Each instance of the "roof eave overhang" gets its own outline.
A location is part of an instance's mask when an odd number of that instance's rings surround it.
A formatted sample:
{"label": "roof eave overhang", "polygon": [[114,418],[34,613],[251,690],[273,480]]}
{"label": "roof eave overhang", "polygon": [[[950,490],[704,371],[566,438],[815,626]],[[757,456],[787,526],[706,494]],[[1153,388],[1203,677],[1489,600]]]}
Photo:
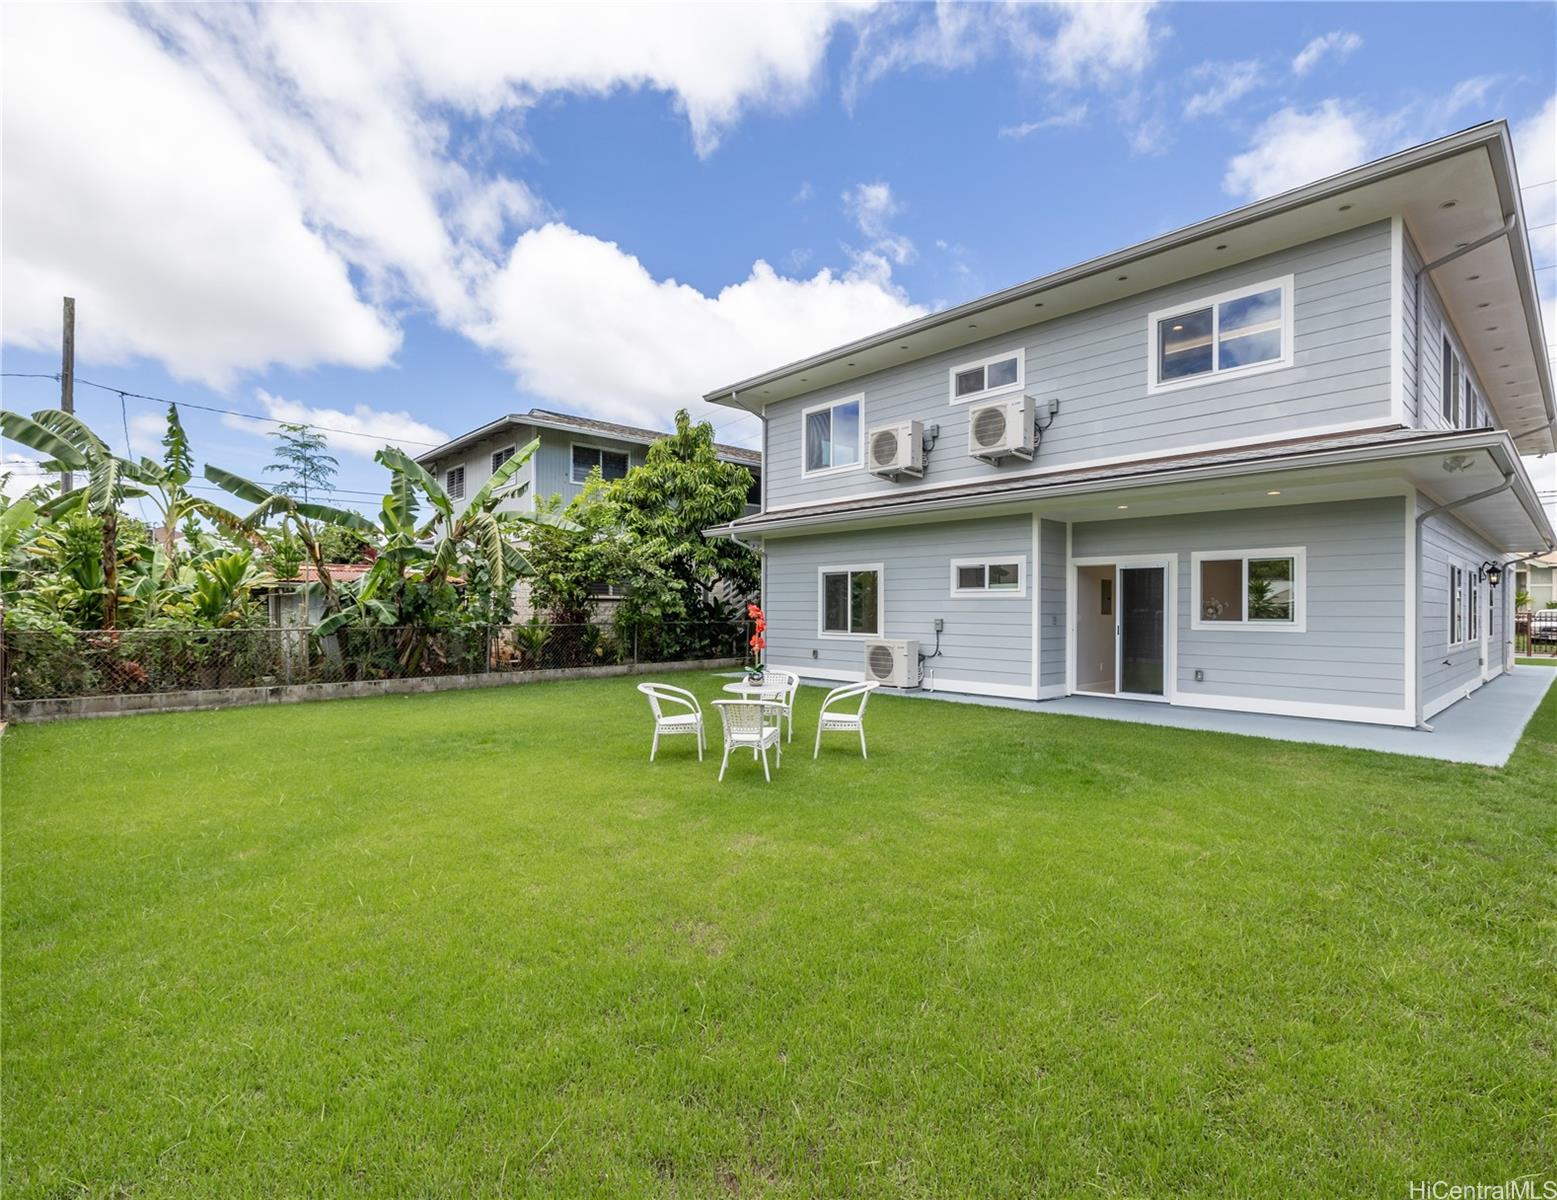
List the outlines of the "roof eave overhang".
{"label": "roof eave overhang", "polygon": [[1545,342],[1538,289],[1528,241],[1508,126],[1500,120],[1468,129],[1234,210],[1129,247],[923,317],[705,393],[705,401],[752,410],[743,394],[899,341],[1073,283],[1315,203],[1478,147],[1486,150],[1504,214],[1518,213],[1512,247],[1520,298],[1533,344],[1547,425],[1517,432],[1520,438],[1542,431],[1547,445],[1557,438],[1557,408]]}
{"label": "roof eave overhang", "polygon": [[1266,475],[1328,467],[1387,462],[1425,456],[1486,451],[1503,471],[1513,474],[1513,488],[1538,540],[1557,548],[1557,538],[1508,431],[1497,430],[1456,434],[1431,433],[1390,443],[1329,449],[1310,449],[1229,463],[1144,469],[1066,482],[1048,482],[1038,477],[1027,487],[1009,487],[934,497],[905,497],[892,504],[875,503],[813,513],[761,514],[705,530],[707,536],[757,536],[804,531],[915,514],[938,514],[1024,504],[1036,504],[1087,495],[1181,483],[1194,484],[1254,474]]}
{"label": "roof eave overhang", "polygon": [[[649,436],[588,429],[563,421],[553,420],[528,414],[508,414],[415,457],[415,461],[424,464],[455,453],[508,427],[523,426],[569,433],[582,438],[617,441],[646,446],[666,435]],[[720,459],[746,466],[760,466],[760,455],[753,461],[716,445],[716,454]]]}

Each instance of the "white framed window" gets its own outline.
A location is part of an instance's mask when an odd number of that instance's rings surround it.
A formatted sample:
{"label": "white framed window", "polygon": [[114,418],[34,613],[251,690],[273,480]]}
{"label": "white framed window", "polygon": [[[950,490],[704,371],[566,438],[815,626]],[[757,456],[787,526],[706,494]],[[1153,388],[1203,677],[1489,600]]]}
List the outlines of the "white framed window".
{"label": "white framed window", "polygon": [[509,446],[492,453],[491,458],[491,471],[495,474],[503,465],[516,454],[516,446]]}
{"label": "white framed window", "polygon": [[1196,551],[1191,555],[1191,628],[1196,630],[1251,629],[1302,632],[1306,629],[1306,547],[1287,547],[1241,551]]}
{"label": "white framed window", "polygon": [[809,476],[859,468],[863,458],[863,395],[855,395],[806,408],[802,414],[802,475]]}
{"label": "white framed window", "polygon": [[1021,390],[1025,385],[1025,348],[1017,348],[953,367],[949,371],[949,402],[953,405],[967,403]]}
{"label": "white framed window", "polygon": [[1460,423],[1461,387],[1461,374],[1459,362],[1448,336],[1444,334],[1442,338],[1441,382],[1441,417],[1451,427],[1458,427]]}
{"label": "white framed window", "polygon": [[825,638],[880,637],[884,626],[884,570],[882,564],[827,566],[818,569],[818,635]]}
{"label": "white framed window", "polygon": [[1449,642],[1451,646],[1462,644],[1465,640],[1465,615],[1464,608],[1465,570],[1458,566],[1452,565],[1448,567],[1449,601]]}
{"label": "white framed window", "polygon": [[464,465],[448,469],[445,474],[445,491],[449,498],[455,500],[462,499],[465,494],[465,470]]}
{"label": "white framed window", "polygon": [[1469,641],[1479,641],[1481,634],[1481,582],[1479,568],[1471,568],[1467,575],[1468,594],[1467,599],[1468,627],[1467,633]]}
{"label": "white framed window", "polygon": [[1293,276],[1288,276],[1159,310],[1148,315],[1149,370],[1148,391],[1153,393],[1291,367],[1293,352],[1292,310]]}
{"label": "white framed window", "polygon": [[1026,593],[1026,557],[1017,555],[951,559],[950,564],[950,593],[951,597],[1024,597]]}
{"label": "white framed window", "polygon": [[577,485],[587,481],[591,471],[598,467],[603,478],[608,481],[623,478],[627,474],[629,463],[628,454],[624,451],[616,451],[594,446],[573,443],[571,447],[571,465],[570,480]]}

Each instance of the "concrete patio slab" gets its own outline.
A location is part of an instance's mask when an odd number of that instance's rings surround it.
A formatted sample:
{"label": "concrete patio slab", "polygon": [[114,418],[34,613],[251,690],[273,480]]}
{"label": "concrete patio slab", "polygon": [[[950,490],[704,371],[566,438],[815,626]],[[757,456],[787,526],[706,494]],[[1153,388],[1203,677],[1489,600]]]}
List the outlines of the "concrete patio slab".
{"label": "concrete patio slab", "polygon": [[1492,680],[1470,696],[1436,715],[1427,730],[1305,718],[1178,707],[1166,704],[1099,697],[1072,696],[1045,701],[964,696],[941,692],[902,693],[920,699],[1001,707],[1036,712],[1337,746],[1496,767],[1505,766],[1529,721],[1557,677],[1557,668],[1523,667]]}

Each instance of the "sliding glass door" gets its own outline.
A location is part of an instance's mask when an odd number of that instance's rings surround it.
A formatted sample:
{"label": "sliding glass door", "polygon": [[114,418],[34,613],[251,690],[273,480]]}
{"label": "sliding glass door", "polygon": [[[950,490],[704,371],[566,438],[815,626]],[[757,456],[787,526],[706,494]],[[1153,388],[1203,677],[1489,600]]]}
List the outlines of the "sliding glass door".
{"label": "sliding glass door", "polygon": [[1119,567],[1119,695],[1160,696],[1164,694],[1166,648],[1166,569],[1161,566],[1129,567]]}

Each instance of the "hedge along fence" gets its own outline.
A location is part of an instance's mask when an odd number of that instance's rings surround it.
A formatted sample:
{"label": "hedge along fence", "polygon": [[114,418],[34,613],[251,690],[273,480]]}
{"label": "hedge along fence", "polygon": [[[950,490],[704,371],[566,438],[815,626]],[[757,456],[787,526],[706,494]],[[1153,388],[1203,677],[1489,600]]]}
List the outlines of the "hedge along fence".
{"label": "hedge along fence", "polygon": [[[141,699],[117,708],[111,705],[75,706],[38,703],[120,697],[186,696],[189,699],[245,689],[305,688],[310,685],[352,685],[414,680],[480,680],[454,686],[489,686],[504,677],[554,677],[556,673],[602,668],[628,669],[684,662],[739,662],[746,655],[749,627],[744,623],[664,623],[628,632],[589,624],[542,624],[540,621],[488,630],[429,631],[410,627],[349,628],[320,639],[304,628],[137,629],[113,632],[8,630],[3,634],[6,709],[12,719],[24,720],[47,709],[52,713],[134,711],[158,707]],[[363,694],[363,689],[337,691],[316,686],[306,695]],[[161,707],[200,707],[201,703]]]}

